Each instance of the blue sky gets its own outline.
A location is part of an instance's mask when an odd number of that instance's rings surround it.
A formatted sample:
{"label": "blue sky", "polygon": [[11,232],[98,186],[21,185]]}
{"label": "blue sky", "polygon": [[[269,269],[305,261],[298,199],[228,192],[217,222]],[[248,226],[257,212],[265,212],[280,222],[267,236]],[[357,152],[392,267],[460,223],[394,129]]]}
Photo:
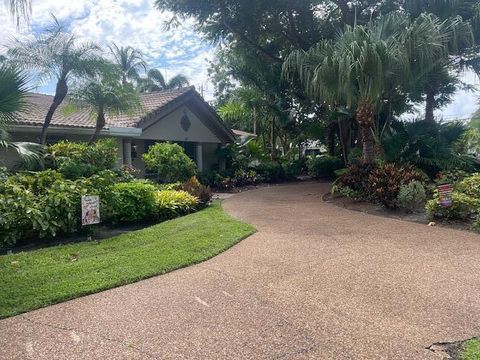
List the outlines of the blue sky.
{"label": "blue sky", "polygon": [[[33,4],[32,20],[29,27],[25,27],[19,32],[16,28],[5,7],[4,2],[0,0],[0,54],[4,51],[13,37],[31,36],[51,22],[51,14],[55,15],[60,21],[68,25],[79,38],[105,45],[113,41],[120,45],[130,45],[142,51],[150,67],[160,69],[168,78],[180,73],[186,75],[197,90],[203,87],[206,100],[212,100],[213,87],[208,78],[208,61],[213,59],[213,49],[211,45],[203,41],[199,35],[194,32],[194,22],[188,20],[182,23],[181,27],[167,31],[164,27],[164,23],[173,17],[171,13],[162,13],[153,7],[153,0],[32,0]],[[458,91],[453,102],[437,113],[447,119],[468,117],[477,108],[480,92],[470,92]],[[464,81],[480,87],[480,83],[474,74],[468,73],[463,76]],[[54,90],[52,84],[40,84],[37,91],[50,93]]]}

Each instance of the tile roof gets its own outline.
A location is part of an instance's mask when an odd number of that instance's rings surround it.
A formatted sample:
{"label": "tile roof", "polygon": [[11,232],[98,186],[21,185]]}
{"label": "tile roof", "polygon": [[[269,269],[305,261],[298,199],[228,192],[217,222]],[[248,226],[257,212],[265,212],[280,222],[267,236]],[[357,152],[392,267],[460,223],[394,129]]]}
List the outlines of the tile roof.
{"label": "tile roof", "polygon": [[[141,121],[149,115],[160,110],[165,106],[185,94],[191,91],[195,91],[193,86],[184,88],[141,94],[140,96],[142,107],[132,114],[115,116],[107,115],[105,128],[118,127],[138,127]],[[95,128],[95,120],[88,109],[80,109],[74,112],[66,111],[68,100],[66,99],[59,107],[54,114],[51,124],[52,127]],[[16,123],[19,125],[27,125],[40,126],[44,124],[44,119],[53,100],[53,96],[49,95],[34,93],[30,93],[28,97],[31,106],[27,112],[18,114]]]}

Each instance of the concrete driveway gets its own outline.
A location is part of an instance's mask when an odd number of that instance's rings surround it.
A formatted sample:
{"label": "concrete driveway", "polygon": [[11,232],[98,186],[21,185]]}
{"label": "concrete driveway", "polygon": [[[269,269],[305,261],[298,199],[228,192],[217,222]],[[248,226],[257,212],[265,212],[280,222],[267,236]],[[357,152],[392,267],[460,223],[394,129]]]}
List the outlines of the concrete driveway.
{"label": "concrete driveway", "polygon": [[168,274],[0,321],[0,359],[329,359],[442,359],[441,355],[426,349],[434,343],[458,340],[480,335],[480,237],[472,233],[436,228],[353,212],[322,202],[321,197],[329,189],[327,184],[304,183],[269,187],[242,193],[225,200],[224,206],[232,215],[255,225],[259,232],[208,262]]}

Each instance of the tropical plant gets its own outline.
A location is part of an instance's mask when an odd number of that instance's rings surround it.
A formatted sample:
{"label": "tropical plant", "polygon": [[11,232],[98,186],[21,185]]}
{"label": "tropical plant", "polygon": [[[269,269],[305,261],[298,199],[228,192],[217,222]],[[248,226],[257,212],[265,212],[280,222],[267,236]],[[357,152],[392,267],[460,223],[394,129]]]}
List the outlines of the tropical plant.
{"label": "tropical plant", "polygon": [[176,89],[188,86],[189,82],[187,78],[183,74],[178,74],[166,81],[162,73],[157,69],[150,69],[147,74],[147,78],[139,78],[137,88],[141,93],[159,91],[163,90]]}
{"label": "tropical plant", "polygon": [[106,61],[97,62],[97,72],[95,76],[84,85],[79,87],[74,90],[71,98],[74,105],[89,108],[96,122],[95,130],[89,142],[91,144],[95,142],[106,123],[106,115],[117,115],[125,113],[131,115],[141,107],[139,97],[133,85],[127,82],[123,83],[120,81],[121,77],[118,67],[113,64]]}
{"label": "tropical plant", "polygon": [[14,63],[26,69],[33,70],[37,72],[40,81],[56,80],[56,85],[55,94],[45,118],[40,137],[40,144],[46,144],[47,130],[55,112],[67,95],[69,83],[72,78],[82,78],[88,75],[93,75],[96,69],[97,55],[99,47],[91,43],[83,43],[79,44],[76,36],[69,33],[61,23],[54,17],[51,25],[41,32],[36,35],[34,40],[15,40],[15,46],[8,51],[9,56]]}
{"label": "tropical plant", "polygon": [[137,50],[130,46],[122,47],[124,46],[119,47],[114,41],[109,47],[109,49],[114,59],[114,63],[120,67],[122,74],[122,84],[126,85],[127,81],[136,81],[140,78],[139,71],[146,71],[147,65],[145,61],[141,52]]}
{"label": "tropical plant", "polygon": [[343,161],[337,157],[327,155],[323,155],[325,156],[320,156],[311,158],[307,160],[308,174],[314,178],[318,179],[325,178],[335,178],[335,171],[336,171],[344,167]]}
{"label": "tropical plant", "polygon": [[308,94],[317,101],[324,102],[334,107],[342,104],[355,109],[355,116],[361,130],[364,162],[372,162],[374,158],[374,118],[380,113],[385,99],[391,99],[394,94],[409,86],[411,77],[429,67],[432,63],[448,57],[448,47],[456,30],[460,27],[460,22],[447,25],[432,16],[423,15],[411,22],[408,18],[393,14],[363,26],[359,25],[349,27],[334,41],[322,41],[308,51],[295,51],[288,57],[284,67],[284,74],[291,77],[296,74],[304,85]]}
{"label": "tropical plant", "polygon": [[159,181],[167,183],[182,181],[186,181],[196,174],[196,165],[185,153],[182,147],[178,144],[162,143],[156,143],[155,145],[151,146],[147,152],[143,155],[143,159],[148,170],[155,172],[158,177]]}
{"label": "tropical plant", "polygon": [[436,176],[439,172],[456,169],[470,170],[474,169],[474,160],[471,156],[463,154],[458,150],[457,144],[464,134],[466,128],[461,122],[435,123],[431,123],[420,121],[413,122],[393,122],[391,128],[391,133],[385,136],[382,142],[384,151],[385,159],[391,162],[410,163],[421,169],[432,178]]}
{"label": "tropical plant", "polygon": [[397,197],[397,205],[401,208],[409,212],[412,212],[419,209],[425,203],[426,199],[426,192],[425,187],[420,181],[414,180],[406,184],[402,185],[399,190]]}
{"label": "tropical plant", "polygon": [[27,98],[28,94],[27,81],[27,76],[21,71],[11,66],[3,64],[0,67],[0,147],[6,150],[10,149],[14,150],[27,165],[31,165],[41,163],[43,159],[43,148],[41,145],[29,142],[16,142],[12,141],[7,130],[9,125],[14,122],[18,114],[28,110],[28,103]]}
{"label": "tropical plant", "polygon": [[108,138],[106,139],[100,139],[93,144],[65,141],[61,141],[48,147],[48,152],[51,156],[53,161],[53,167],[61,173],[68,179],[76,179],[82,177],[89,177],[104,170],[113,170],[116,164],[117,158],[117,144],[115,139]]}

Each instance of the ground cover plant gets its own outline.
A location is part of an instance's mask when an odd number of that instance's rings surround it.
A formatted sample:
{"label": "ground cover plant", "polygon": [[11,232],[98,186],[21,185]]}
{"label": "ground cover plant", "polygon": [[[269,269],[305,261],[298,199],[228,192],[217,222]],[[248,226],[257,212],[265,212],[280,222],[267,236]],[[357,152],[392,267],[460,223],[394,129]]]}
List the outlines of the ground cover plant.
{"label": "ground cover plant", "polygon": [[227,249],[255,231],[253,227],[234,219],[226,214],[218,202],[214,205],[194,214],[161,223],[148,228],[128,233],[98,242],[85,242],[58,246],[10,255],[0,256],[0,318],[12,316],[23,312],[136,281],[203,261]]}

